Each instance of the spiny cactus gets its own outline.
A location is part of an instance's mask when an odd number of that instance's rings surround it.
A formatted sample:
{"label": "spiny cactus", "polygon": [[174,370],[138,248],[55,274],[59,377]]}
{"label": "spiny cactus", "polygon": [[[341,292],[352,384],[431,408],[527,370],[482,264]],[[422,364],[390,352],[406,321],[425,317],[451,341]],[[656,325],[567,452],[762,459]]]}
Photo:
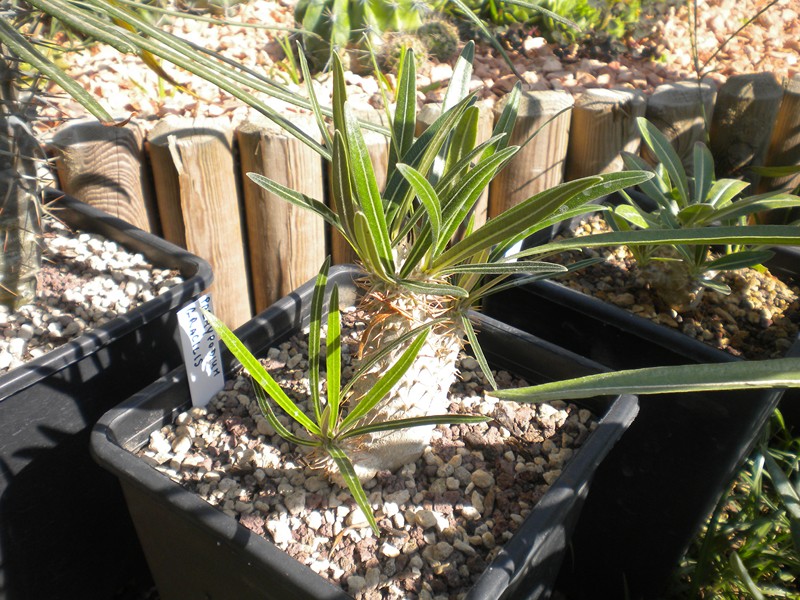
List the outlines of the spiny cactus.
{"label": "spiny cactus", "polygon": [[429,55],[440,61],[445,62],[453,60],[458,54],[459,38],[458,28],[452,23],[443,17],[438,15],[434,15],[427,19],[417,30],[415,34],[423,43]]}
{"label": "spiny cactus", "polygon": [[302,38],[307,54],[317,68],[323,68],[328,62],[334,51],[342,57],[347,49],[366,50],[369,44],[376,48],[380,46],[384,35],[389,32],[413,32],[422,24],[425,16],[431,9],[424,0],[299,0],[295,10],[295,19],[306,32]]}
{"label": "spiny cactus", "polygon": [[378,59],[380,66],[388,72],[398,72],[400,60],[407,49],[413,50],[413,57],[417,71],[427,59],[427,50],[423,41],[416,34],[394,33],[387,35],[382,46],[378,54]]}

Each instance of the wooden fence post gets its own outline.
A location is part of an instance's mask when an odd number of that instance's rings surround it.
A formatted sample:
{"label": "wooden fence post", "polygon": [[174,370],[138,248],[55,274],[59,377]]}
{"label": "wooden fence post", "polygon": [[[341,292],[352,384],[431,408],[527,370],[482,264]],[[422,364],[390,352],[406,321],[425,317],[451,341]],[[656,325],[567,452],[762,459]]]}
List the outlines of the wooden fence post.
{"label": "wooden fence post", "polygon": [[[479,102],[477,105],[479,109],[479,118],[477,136],[477,143],[481,143],[489,139],[492,134],[494,122],[494,116],[492,111],[485,102]],[[440,116],[441,112],[441,103],[427,103],[420,111],[417,116],[416,129],[415,134],[418,136]],[[475,218],[475,228],[482,226],[486,222],[488,215],[489,189],[488,185],[477,201],[473,210]]]}
{"label": "wooden fence post", "polygon": [[251,317],[251,313],[245,243],[238,190],[239,186],[233,151],[233,133],[227,121],[223,123],[209,119],[168,119],[159,122],[149,136],[148,144],[162,226],[165,238],[208,260],[214,272],[214,282],[209,289],[213,295],[215,313],[231,328],[239,326]]}
{"label": "wooden fence post", "polygon": [[[495,179],[490,187],[489,200],[489,218],[493,217],[516,205],[539,192],[543,191],[563,182],[573,97],[565,91],[529,91],[521,94],[518,118],[510,140],[510,144],[523,144],[535,132],[539,130],[535,137],[523,147],[506,167]],[[502,99],[495,108],[495,114],[500,115],[503,103]]]}
{"label": "wooden fence post", "polygon": [[570,181],[584,177],[624,170],[620,151],[638,154],[641,140],[635,119],[645,115],[646,101],[644,94],[636,90],[595,88],[587,90],[577,98],[572,111],[566,169],[566,180]]}
{"label": "wooden fence post", "polygon": [[783,94],[783,90],[771,73],[732,75],[718,91],[710,133],[710,148],[715,160],[716,177],[728,177],[737,174],[747,166],[764,164],[773,124],[777,115]]}
{"label": "wooden fence post", "polygon": [[[321,217],[307,210],[291,204],[254,183],[246,174],[251,171],[263,175],[289,188],[324,202],[323,160],[319,154],[275,124],[258,113],[251,112],[237,130],[240,152],[253,292],[256,312],[260,312],[316,275],[326,256],[325,225]],[[316,124],[310,116],[286,116],[306,132],[321,140]]]}
{"label": "wooden fence post", "polygon": [[93,119],[67,123],[56,132],[50,144],[56,152],[56,166],[61,189],[68,194],[142,229],[156,234],[160,232],[157,208],[153,199],[145,165],[144,134],[141,127],[135,121],[119,126],[106,126]]}
{"label": "wooden fence post", "polygon": [[[712,84],[695,80],[659,85],[649,99],[645,115],[647,119],[666,135],[681,158],[684,166],[689,174],[693,174],[693,148],[696,141],[706,142],[708,126],[713,116],[716,91]],[[643,143],[641,151],[641,155],[652,162],[656,162],[655,158]]]}
{"label": "wooden fence post", "polygon": [[[767,153],[765,164],[769,166],[787,166],[800,165],[800,75],[796,75],[791,79],[787,79],[783,81],[784,92],[775,122]],[[791,176],[776,178],[761,178],[759,191],[763,193],[780,189],[786,189],[791,190],[800,185],[800,173]]]}
{"label": "wooden fence post", "polygon": [[[388,163],[390,143],[387,137],[377,132],[363,128],[361,129],[380,192],[383,192],[387,181]],[[345,240],[338,231],[331,229],[330,243],[332,260],[333,264],[347,264],[356,262],[357,257],[351,247]],[[388,126],[383,112],[366,105],[357,108],[354,112],[354,116],[360,121]],[[329,186],[330,207],[335,208],[334,198]],[[332,165],[328,162],[327,171],[330,177]]]}

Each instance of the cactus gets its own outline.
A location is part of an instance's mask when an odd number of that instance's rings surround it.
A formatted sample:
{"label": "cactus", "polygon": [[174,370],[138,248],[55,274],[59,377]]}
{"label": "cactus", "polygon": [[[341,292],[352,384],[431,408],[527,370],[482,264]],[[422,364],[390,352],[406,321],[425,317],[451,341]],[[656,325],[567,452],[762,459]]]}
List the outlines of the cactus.
{"label": "cactus", "polygon": [[38,200],[36,159],[38,144],[25,120],[22,107],[17,99],[17,84],[19,80],[18,61],[10,55],[4,46],[0,51],[0,234],[4,250],[0,254],[0,304],[10,307],[12,311],[33,299],[36,291],[37,275],[41,262],[39,239],[41,233],[39,220],[40,210]]}
{"label": "cactus", "polygon": [[378,60],[381,67],[389,72],[398,72],[399,63],[402,56],[406,49],[412,49],[416,69],[418,70],[427,59],[426,47],[423,41],[415,34],[395,33],[393,34],[388,34],[378,54]]}
{"label": "cactus", "polygon": [[417,29],[416,35],[423,43],[429,55],[440,61],[445,62],[450,61],[458,55],[459,35],[457,27],[451,22],[440,16],[436,15],[431,17]]}
{"label": "cactus", "polygon": [[322,68],[327,64],[334,51],[342,57],[347,49],[366,50],[368,46],[379,47],[385,34],[389,32],[414,32],[423,22],[423,18],[431,10],[424,0],[299,0],[295,10],[295,19],[306,32],[303,37],[306,53],[316,68]]}

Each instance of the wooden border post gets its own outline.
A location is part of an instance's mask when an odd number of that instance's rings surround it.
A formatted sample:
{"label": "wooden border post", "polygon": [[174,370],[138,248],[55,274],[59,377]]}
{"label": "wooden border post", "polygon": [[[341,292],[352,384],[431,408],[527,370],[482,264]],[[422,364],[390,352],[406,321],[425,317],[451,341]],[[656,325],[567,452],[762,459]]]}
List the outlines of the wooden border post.
{"label": "wooden border post", "polygon": [[[648,100],[645,117],[666,135],[679,155],[688,174],[693,174],[693,149],[695,142],[707,142],[708,125],[713,118],[716,89],[711,83],[693,80],[664,84],[658,87]],[[644,144],[641,151],[642,156],[653,163],[657,161]]]}
{"label": "wooden border post", "polygon": [[[547,90],[521,93],[518,118],[510,140],[510,144],[523,144],[538,130],[534,138],[523,147],[506,167],[495,179],[490,187],[489,198],[489,217],[494,217],[534,195],[563,182],[573,98],[568,92]],[[502,110],[503,100],[495,108],[496,117]]]}
{"label": "wooden border post", "polygon": [[151,185],[145,165],[144,134],[141,127],[135,122],[117,126],[107,126],[93,119],[67,123],[56,132],[50,144],[56,150],[56,166],[61,189],[68,194],[127,222],[143,230],[158,234],[160,232],[157,208],[151,192]]}
{"label": "wooden border post", "polygon": [[783,97],[783,89],[771,73],[732,75],[718,91],[710,133],[711,142],[710,148],[715,160],[716,177],[738,176],[744,168],[753,165],[763,165],[770,139],[770,135]]}
{"label": "wooden border post", "polygon": [[[326,256],[325,224],[321,217],[310,211],[294,205],[262,188],[247,177],[248,171],[261,174],[289,188],[324,202],[323,159],[318,153],[274,123],[257,113],[252,112],[237,130],[240,152],[254,300],[256,312],[260,312],[316,275]],[[307,133],[321,141],[318,128],[311,116],[285,115]]]}
{"label": "wooden border post", "polygon": [[[769,166],[793,166],[800,165],[800,75],[796,75],[791,79],[785,79],[783,83],[784,90],[782,100],[777,115],[767,153],[765,164]],[[759,190],[762,193],[782,189],[792,190],[800,185],[800,173],[791,176],[776,178],[761,178]]]}
{"label": "wooden border post", "polygon": [[643,93],[636,90],[595,88],[587,90],[577,98],[572,111],[566,171],[566,177],[568,181],[590,176],[624,170],[620,151],[638,154],[641,140],[635,119],[644,116],[646,108],[646,99]]}
{"label": "wooden border post", "polygon": [[239,187],[233,152],[233,132],[226,120],[168,118],[157,124],[150,134],[148,142],[162,226],[165,238],[208,260],[214,272],[214,282],[210,288],[213,297],[215,313],[232,329],[250,319],[251,312],[245,244],[238,191]]}

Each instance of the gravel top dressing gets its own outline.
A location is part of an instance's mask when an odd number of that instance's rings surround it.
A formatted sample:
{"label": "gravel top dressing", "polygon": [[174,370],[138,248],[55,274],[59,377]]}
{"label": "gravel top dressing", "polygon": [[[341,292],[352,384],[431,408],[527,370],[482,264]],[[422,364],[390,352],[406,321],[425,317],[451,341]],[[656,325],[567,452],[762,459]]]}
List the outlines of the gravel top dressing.
{"label": "gravel top dressing", "polygon": [[[473,357],[461,355],[458,381],[450,388],[451,412],[481,413],[494,419],[478,425],[439,426],[423,456],[395,473],[383,472],[364,484],[383,535],[374,538],[366,520],[346,489],[333,484],[312,458],[277,436],[260,412],[247,377],[238,376],[204,408],[194,408],[179,415],[173,424],[151,433],[149,445],[140,452],[146,461],[331,581],[359,599],[398,598],[456,598],[467,591],[556,478],[563,465],[597,425],[590,411],[562,403],[534,406],[497,401],[482,394],[487,382]],[[300,401],[309,395],[305,334],[270,349],[264,364],[289,395]],[[344,379],[353,373],[360,333],[367,326],[360,311],[344,313],[343,344]],[[522,386],[527,383],[502,370],[495,375],[501,388]]]}
{"label": "gravel top dressing", "polygon": [[55,218],[46,215],[43,219],[43,263],[39,276],[37,297],[34,302],[21,307],[11,314],[6,307],[0,305],[0,375],[57,347],[163,293],[171,286],[181,283],[182,279],[177,271],[155,268],[141,254],[129,252],[114,242],[95,234],[73,232]]}

